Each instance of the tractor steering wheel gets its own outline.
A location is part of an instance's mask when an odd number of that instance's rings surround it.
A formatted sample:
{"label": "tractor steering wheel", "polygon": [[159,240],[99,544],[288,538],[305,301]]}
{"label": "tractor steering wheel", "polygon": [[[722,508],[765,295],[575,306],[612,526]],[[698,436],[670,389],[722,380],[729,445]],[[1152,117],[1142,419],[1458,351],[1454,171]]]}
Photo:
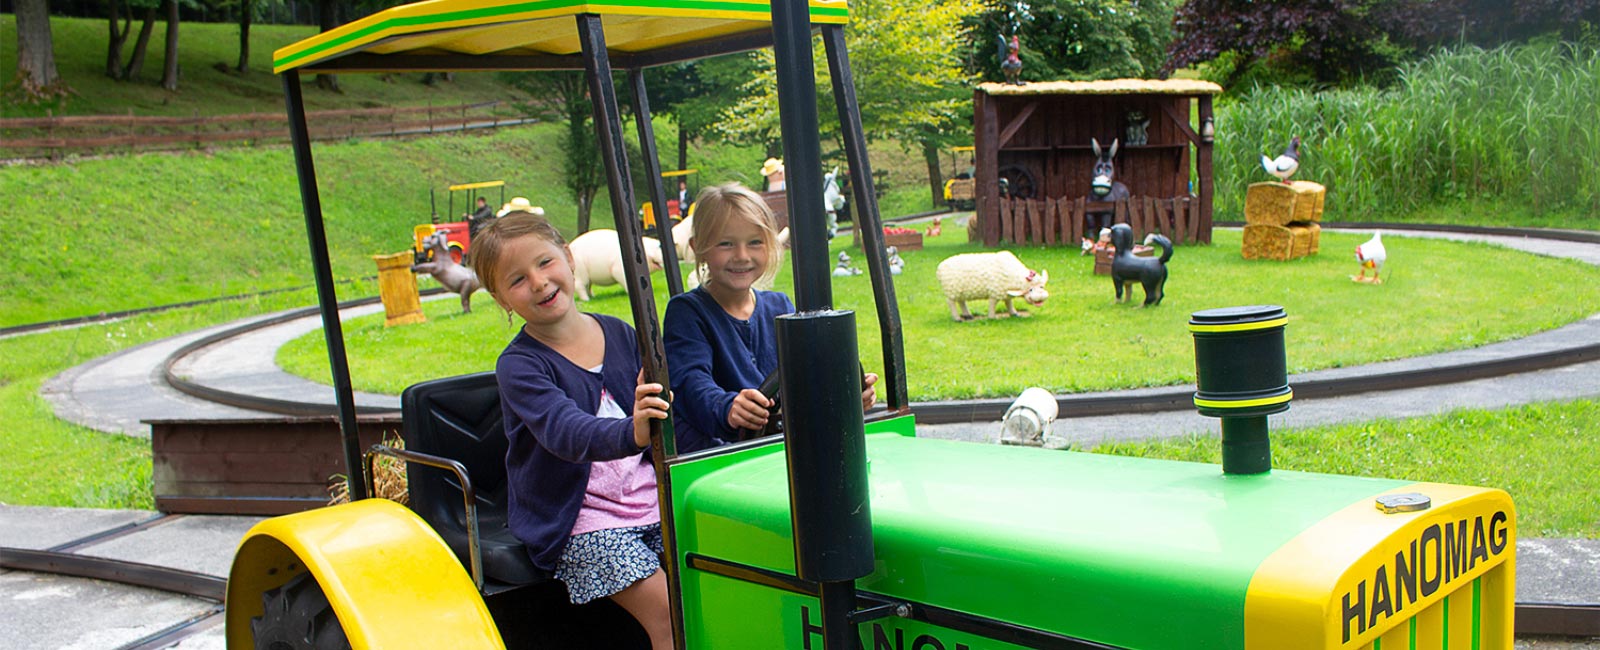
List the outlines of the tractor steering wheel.
{"label": "tractor steering wheel", "polygon": [[[773,401],[773,405],[769,410],[770,415],[767,423],[761,430],[739,429],[740,441],[781,434],[783,433],[782,404],[778,402],[781,388],[781,367],[775,369],[765,377],[757,389],[762,395]],[[858,362],[858,367],[863,383],[865,382],[865,367]]]}

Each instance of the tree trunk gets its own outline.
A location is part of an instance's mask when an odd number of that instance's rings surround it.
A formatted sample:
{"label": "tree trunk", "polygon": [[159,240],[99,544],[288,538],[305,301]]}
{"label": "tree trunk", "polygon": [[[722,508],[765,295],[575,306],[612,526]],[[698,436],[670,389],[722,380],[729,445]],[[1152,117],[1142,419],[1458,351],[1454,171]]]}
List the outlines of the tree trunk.
{"label": "tree trunk", "polygon": [[[126,17],[120,16],[120,9],[124,0],[109,0],[108,45],[105,72],[106,76],[115,80],[121,80],[123,75],[121,52],[127,38],[131,32],[132,13],[131,6]],[[119,19],[123,23],[120,30],[118,26]]]}
{"label": "tree trunk", "polygon": [[176,91],[178,87],[179,66],[178,61],[179,11],[178,0],[167,0],[165,5],[167,9],[165,55],[162,78],[160,84],[165,90]]}
{"label": "tree trunk", "polygon": [[71,92],[60,79],[53,54],[53,42],[49,14],[48,0],[16,0],[14,6],[17,34],[17,73],[22,91],[31,101],[42,101],[65,95]]}
{"label": "tree trunk", "polygon": [[239,47],[239,57],[235,70],[240,73],[248,72],[249,52],[249,32],[253,17],[253,0],[242,0],[240,4],[240,11],[239,24],[240,28]]}
{"label": "tree trunk", "polygon": [[[336,28],[340,23],[338,15],[339,3],[335,0],[319,0],[318,5],[319,9],[318,16],[320,31],[326,32]],[[337,76],[326,74],[316,76],[316,84],[318,88],[337,93],[340,89]]]}
{"label": "tree trunk", "polygon": [[595,190],[591,189],[579,193],[577,197],[577,203],[578,211],[576,229],[579,234],[585,233],[590,229],[591,219],[591,213],[593,206]]}
{"label": "tree trunk", "polygon": [[126,81],[138,78],[142,71],[142,66],[146,55],[148,42],[153,31],[153,26],[157,13],[157,7],[148,7],[142,23],[141,30],[136,41],[135,48],[128,63],[124,68],[121,78]]}
{"label": "tree trunk", "polygon": [[689,135],[680,122],[678,133],[678,170],[687,169],[687,149],[689,142]]}
{"label": "tree trunk", "polygon": [[939,143],[931,139],[924,138],[921,142],[922,151],[927,168],[932,197],[931,206],[938,207],[943,201],[943,189],[944,181],[939,158],[940,154]]}

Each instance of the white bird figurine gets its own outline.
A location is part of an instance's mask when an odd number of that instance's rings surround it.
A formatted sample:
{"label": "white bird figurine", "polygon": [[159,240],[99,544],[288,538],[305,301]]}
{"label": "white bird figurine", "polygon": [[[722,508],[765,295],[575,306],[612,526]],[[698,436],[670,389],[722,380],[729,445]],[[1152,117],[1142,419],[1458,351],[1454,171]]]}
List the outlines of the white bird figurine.
{"label": "white bird figurine", "polygon": [[1298,136],[1294,136],[1285,151],[1275,159],[1262,155],[1262,166],[1270,174],[1278,178],[1281,182],[1288,183],[1288,179],[1298,169],[1299,161],[1299,148],[1300,140]]}
{"label": "white bird figurine", "polygon": [[[1387,258],[1386,250],[1381,240],[1380,233],[1376,230],[1373,237],[1366,242],[1356,247],[1356,257],[1361,267],[1360,275],[1351,277],[1352,281],[1376,284],[1382,284],[1379,274]],[[1365,275],[1368,269],[1372,270],[1373,275],[1369,278]]]}

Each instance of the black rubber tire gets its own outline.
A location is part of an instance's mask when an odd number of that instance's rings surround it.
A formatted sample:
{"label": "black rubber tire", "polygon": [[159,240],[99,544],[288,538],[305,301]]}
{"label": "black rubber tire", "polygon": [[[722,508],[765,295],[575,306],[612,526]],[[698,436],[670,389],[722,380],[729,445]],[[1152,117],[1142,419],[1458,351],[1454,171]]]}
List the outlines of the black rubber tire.
{"label": "black rubber tire", "polygon": [[351,647],[336,615],[311,572],[303,572],[279,588],[266,591],[262,595],[264,614],[251,620],[256,650],[347,650]]}

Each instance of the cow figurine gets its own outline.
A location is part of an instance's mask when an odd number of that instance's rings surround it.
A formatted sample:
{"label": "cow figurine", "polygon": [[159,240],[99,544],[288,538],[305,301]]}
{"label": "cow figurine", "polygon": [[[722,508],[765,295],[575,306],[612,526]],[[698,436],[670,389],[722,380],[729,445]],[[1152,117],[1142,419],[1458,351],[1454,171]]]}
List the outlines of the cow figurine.
{"label": "cow figurine", "polygon": [[463,313],[470,313],[471,301],[471,294],[481,287],[479,279],[471,269],[456,263],[448,248],[447,235],[443,232],[436,232],[424,238],[424,247],[432,253],[431,259],[424,263],[412,264],[412,272],[431,274],[433,278],[449,291],[459,294]]}

